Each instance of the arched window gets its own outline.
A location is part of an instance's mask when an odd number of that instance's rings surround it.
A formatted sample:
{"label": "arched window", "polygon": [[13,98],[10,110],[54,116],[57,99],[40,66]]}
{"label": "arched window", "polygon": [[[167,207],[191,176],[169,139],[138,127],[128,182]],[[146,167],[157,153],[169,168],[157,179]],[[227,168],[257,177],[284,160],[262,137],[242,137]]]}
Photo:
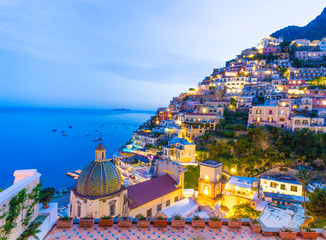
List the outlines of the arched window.
{"label": "arched window", "polygon": [[206,184],[203,189],[205,191],[203,191],[205,195],[208,195],[209,191],[208,190],[208,186]]}
{"label": "arched window", "polygon": [[109,202],[110,216],[115,216],[116,214],[116,206],[115,202],[117,201],[113,201]]}
{"label": "arched window", "polygon": [[300,125],[300,120],[295,120],[295,125]]}
{"label": "arched window", "polygon": [[81,205],[79,204],[77,204],[77,217],[79,218],[81,215]]}
{"label": "arched window", "polygon": [[308,125],[308,120],[303,120],[302,123],[304,125]]}

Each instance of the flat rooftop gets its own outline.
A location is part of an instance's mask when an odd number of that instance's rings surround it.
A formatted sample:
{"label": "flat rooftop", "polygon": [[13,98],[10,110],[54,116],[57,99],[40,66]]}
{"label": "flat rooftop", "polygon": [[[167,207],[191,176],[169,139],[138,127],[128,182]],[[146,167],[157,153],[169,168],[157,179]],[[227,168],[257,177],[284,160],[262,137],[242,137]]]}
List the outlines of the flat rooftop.
{"label": "flat rooftop", "polygon": [[74,224],[72,228],[64,229],[54,227],[49,233],[45,240],[68,239],[90,239],[103,240],[107,239],[118,240],[123,240],[127,239],[131,240],[144,239],[154,240],[152,239],[176,240],[183,239],[181,240],[196,239],[213,239],[236,240],[236,239],[255,240],[259,239],[262,240],[276,240],[280,237],[264,236],[260,234],[255,234],[249,226],[242,226],[242,228],[231,228],[224,226],[221,228],[214,229],[207,226],[204,228],[193,228],[190,224],[186,224],[186,228],[173,228],[170,226],[163,228],[154,227],[152,223],[149,228],[138,228],[134,223],[131,228],[119,227],[115,224],[109,228],[99,227],[97,223],[93,228],[79,228],[77,224]]}

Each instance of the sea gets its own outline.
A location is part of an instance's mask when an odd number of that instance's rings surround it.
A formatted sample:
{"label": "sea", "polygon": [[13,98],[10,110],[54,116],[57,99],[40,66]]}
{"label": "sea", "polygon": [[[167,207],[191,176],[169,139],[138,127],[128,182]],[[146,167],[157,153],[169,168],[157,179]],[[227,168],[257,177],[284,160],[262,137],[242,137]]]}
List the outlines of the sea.
{"label": "sea", "polygon": [[111,158],[115,152],[123,145],[132,138],[133,132],[138,129],[139,125],[147,121],[151,116],[155,115],[154,111],[118,110],[90,109],[61,109],[39,108],[0,108],[0,188],[4,189],[12,184],[14,179],[13,174],[15,170],[22,169],[36,169],[42,175],[41,180],[44,186],[50,186],[57,189],[61,188],[74,186],[77,182],[72,178],[66,176],[66,173],[81,169],[95,159],[95,147],[101,142],[93,140],[101,138],[107,150],[107,158]]}

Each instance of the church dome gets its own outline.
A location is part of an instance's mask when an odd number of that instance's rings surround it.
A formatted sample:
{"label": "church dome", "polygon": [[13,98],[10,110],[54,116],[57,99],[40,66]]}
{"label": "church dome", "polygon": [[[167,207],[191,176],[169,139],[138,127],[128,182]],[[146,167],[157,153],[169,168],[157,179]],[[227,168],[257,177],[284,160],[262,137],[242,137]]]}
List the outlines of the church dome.
{"label": "church dome", "polygon": [[[95,198],[104,197],[112,194],[120,190],[121,188],[122,181],[119,170],[116,167],[112,162],[105,159],[97,159],[87,165],[81,172],[77,182],[76,190],[78,194],[84,197]],[[105,149],[103,144],[100,148],[95,150],[101,150]]]}

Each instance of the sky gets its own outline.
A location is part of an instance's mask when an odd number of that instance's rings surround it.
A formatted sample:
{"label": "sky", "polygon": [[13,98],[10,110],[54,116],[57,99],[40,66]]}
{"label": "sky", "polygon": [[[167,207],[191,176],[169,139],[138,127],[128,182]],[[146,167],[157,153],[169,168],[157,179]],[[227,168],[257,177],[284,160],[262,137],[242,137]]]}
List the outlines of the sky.
{"label": "sky", "polygon": [[326,5],[324,0],[275,0],[271,1],[251,0],[230,0],[226,1],[216,0],[157,0],[153,1],[133,0],[118,1],[104,0],[21,0],[0,0],[0,107],[56,107],[153,109],[168,105],[171,98],[197,85],[205,76],[209,76],[214,68],[223,67],[226,61],[233,58],[245,48],[256,46],[259,40],[279,29],[291,25],[303,26],[320,14]]}

